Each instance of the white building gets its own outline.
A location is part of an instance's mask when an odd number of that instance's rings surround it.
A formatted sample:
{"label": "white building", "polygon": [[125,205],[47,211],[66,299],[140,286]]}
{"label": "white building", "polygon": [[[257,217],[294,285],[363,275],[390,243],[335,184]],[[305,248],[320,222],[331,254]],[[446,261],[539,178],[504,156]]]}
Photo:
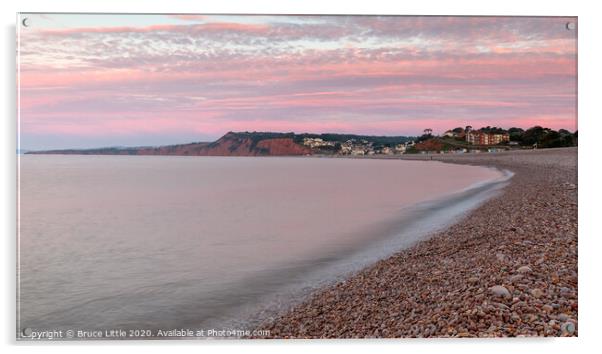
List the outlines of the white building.
{"label": "white building", "polygon": [[399,144],[395,146],[395,152],[401,154],[405,153],[406,151],[406,145],[404,144]]}
{"label": "white building", "polygon": [[326,146],[333,146],[336,144],[333,142],[329,141],[325,141],[321,138],[304,138],[303,143],[303,145],[308,146],[312,148],[316,148]]}

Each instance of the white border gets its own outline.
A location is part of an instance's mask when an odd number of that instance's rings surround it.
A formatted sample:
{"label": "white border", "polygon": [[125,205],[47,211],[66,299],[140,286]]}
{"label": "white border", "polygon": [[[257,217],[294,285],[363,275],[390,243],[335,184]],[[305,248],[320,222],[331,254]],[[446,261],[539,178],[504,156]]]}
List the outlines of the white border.
{"label": "white border", "polygon": [[[3,115],[2,124],[2,189],[1,222],[4,242],[2,304],[3,308],[0,332],[9,351],[78,352],[84,349],[93,353],[109,350],[128,351],[137,346],[145,346],[144,350],[153,353],[176,346],[178,351],[221,350],[232,352],[244,351],[254,353],[289,351],[293,353],[309,350],[326,350],[341,349],[352,353],[375,349],[381,352],[404,352],[414,353],[442,351],[453,353],[502,353],[541,350],[564,353],[595,348],[602,325],[600,273],[601,263],[599,255],[602,235],[594,220],[599,214],[600,184],[601,178],[597,155],[602,147],[597,141],[602,141],[600,98],[600,66],[602,62],[599,34],[602,34],[602,12],[596,10],[593,2],[561,1],[527,2],[523,0],[507,0],[494,2],[466,0],[442,1],[424,0],[411,2],[371,0],[362,2],[311,0],[261,0],[197,1],[177,0],[163,1],[107,0],[95,2],[90,1],[60,0],[46,0],[2,1],[2,15],[3,81],[1,86]],[[352,340],[310,341],[182,342],[122,342],[51,343],[43,346],[29,343],[15,343],[15,282],[16,158],[15,154],[16,144],[15,35],[15,14],[20,12],[107,12],[234,13],[357,14],[440,15],[534,15],[579,16],[579,112],[580,116],[579,179],[580,198],[579,207],[579,338],[565,339],[451,340]]]}

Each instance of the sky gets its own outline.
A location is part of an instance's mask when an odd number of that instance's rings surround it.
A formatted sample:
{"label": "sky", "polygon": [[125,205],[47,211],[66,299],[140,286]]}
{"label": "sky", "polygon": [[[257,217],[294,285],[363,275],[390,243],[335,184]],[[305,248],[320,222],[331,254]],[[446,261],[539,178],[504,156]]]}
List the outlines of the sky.
{"label": "sky", "polygon": [[567,22],[576,22],[575,18],[541,17],[274,16],[21,14],[20,22],[27,17],[27,27],[19,24],[18,36],[20,149],[88,148],[92,147],[158,145],[215,140],[229,131],[326,132],[378,135],[420,135],[425,128],[431,128],[436,135],[459,126],[530,127],[536,125],[573,131],[577,129],[576,108],[576,29],[567,30]]}

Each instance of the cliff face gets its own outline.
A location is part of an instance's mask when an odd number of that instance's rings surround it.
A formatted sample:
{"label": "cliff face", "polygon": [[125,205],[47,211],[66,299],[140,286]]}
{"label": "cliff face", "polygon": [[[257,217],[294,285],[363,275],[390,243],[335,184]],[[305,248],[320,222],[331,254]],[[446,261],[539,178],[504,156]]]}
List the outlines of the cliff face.
{"label": "cliff face", "polygon": [[138,154],[145,155],[185,155],[208,156],[279,156],[302,155],[311,154],[311,149],[294,142],[293,138],[287,137],[265,137],[242,133],[229,133],[212,143],[199,143],[174,146],[170,146],[140,150]]}
{"label": "cliff face", "polygon": [[289,155],[304,155],[311,154],[311,149],[305,146],[295,143],[292,138],[274,138],[272,139],[266,139],[258,142],[257,147],[264,150],[268,150],[268,155],[282,156]]}
{"label": "cliff face", "polygon": [[154,147],[124,148],[108,148],[77,150],[78,149],[29,152],[36,154],[84,154],[107,155],[172,155],[195,156],[281,156],[304,155],[311,154],[311,149],[295,142],[293,138],[289,134],[267,133],[236,133],[230,132],[225,135],[216,141],[211,143],[195,143]]}

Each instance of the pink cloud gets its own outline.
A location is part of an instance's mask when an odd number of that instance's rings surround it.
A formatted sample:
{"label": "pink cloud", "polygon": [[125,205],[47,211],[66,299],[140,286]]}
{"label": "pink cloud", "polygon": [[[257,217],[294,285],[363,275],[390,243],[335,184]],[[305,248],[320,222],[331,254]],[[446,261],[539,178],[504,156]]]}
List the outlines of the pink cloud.
{"label": "pink cloud", "polygon": [[235,32],[264,33],[271,27],[261,24],[249,24],[222,22],[217,22],[213,23],[209,23],[189,25],[157,24],[159,25],[143,26],[139,27],[129,26],[93,27],[70,28],[64,29],[46,29],[33,32],[37,35],[48,36],[59,36],[66,37],[70,35],[95,34],[116,34],[139,33],[168,32],[175,33],[179,32],[188,33],[206,33],[226,31],[227,32]]}
{"label": "pink cloud", "polygon": [[168,16],[170,17],[182,20],[190,21],[207,20],[208,16],[207,15],[189,14],[173,14]]}

